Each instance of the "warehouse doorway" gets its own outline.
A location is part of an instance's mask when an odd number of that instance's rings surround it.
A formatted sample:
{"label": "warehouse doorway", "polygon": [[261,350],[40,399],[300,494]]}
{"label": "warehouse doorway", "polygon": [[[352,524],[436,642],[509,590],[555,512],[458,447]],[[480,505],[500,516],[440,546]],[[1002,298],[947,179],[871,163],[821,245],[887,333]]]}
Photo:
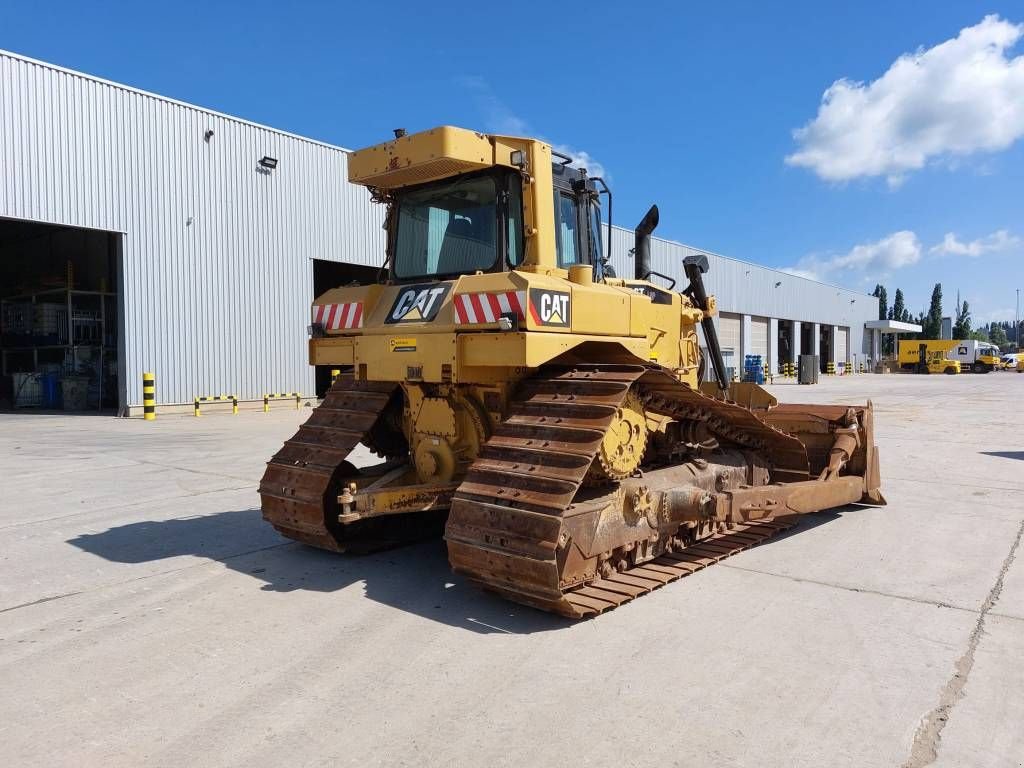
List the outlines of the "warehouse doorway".
{"label": "warehouse doorway", "polygon": [[[351,263],[312,259],[313,279],[313,299],[334,288],[356,284],[365,285],[375,283],[381,268]],[[317,397],[323,397],[331,383],[331,366],[315,366],[315,388]]]}
{"label": "warehouse doorway", "polygon": [[805,322],[801,324],[801,330],[800,355],[813,355],[815,352],[813,341],[813,324]]}
{"label": "warehouse doorway", "polygon": [[828,373],[828,364],[834,360],[832,338],[833,326],[823,324],[819,326],[819,369],[821,373]]}
{"label": "warehouse doorway", "polygon": [[784,371],[784,366],[792,360],[792,349],[793,327],[792,321],[784,320],[779,320],[775,347],[776,353],[776,370],[780,373]]}
{"label": "warehouse doorway", "polygon": [[121,237],[119,233],[0,218],[0,408],[26,413],[52,409],[79,413],[109,411],[114,414],[123,404],[122,337],[123,320],[119,298],[121,266]]}

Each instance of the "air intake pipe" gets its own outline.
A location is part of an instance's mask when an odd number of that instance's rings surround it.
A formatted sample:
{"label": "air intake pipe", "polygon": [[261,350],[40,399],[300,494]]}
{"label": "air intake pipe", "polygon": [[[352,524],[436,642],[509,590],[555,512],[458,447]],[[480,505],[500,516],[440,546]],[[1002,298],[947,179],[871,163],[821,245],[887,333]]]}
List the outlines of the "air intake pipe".
{"label": "air intake pipe", "polygon": [[638,280],[645,280],[651,273],[650,240],[652,234],[659,222],[659,211],[657,205],[652,205],[635,230],[635,244],[634,248],[635,270],[634,278]]}

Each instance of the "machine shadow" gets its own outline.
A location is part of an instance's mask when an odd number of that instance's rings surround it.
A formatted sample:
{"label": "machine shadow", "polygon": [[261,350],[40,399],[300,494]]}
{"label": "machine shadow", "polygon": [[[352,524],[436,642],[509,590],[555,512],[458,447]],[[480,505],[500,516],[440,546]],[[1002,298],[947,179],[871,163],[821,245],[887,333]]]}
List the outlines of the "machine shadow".
{"label": "machine shadow", "polygon": [[334,592],[362,583],[366,598],[448,625],[480,633],[528,634],[567,628],[576,622],[512,603],[484,591],[451,572],[443,540],[433,539],[378,553],[355,555],[326,552],[284,539],[262,520],[260,509],[246,509],[188,518],[130,523],[95,534],[82,534],[66,541],[71,545],[115,563],[143,563],[186,555],[206,558],[262,582],[261,591],[284,592],[303,590]]}
{"label": "machine shadow", "polygon": [[1024,451],[982,451],[981,454],[989,456],[1020,460],[1024,461]]}

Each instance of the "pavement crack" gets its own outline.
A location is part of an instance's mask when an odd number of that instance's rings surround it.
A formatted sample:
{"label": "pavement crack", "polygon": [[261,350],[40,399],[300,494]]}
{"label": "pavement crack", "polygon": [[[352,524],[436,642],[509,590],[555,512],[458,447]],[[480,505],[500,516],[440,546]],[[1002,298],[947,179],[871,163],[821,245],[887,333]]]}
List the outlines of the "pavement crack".
{"label": "pavement crack", "polygon": [[220,557],[206,559],[201,562],[192,563],[177,568],[173,568],[118,581],[101,584],[83,590],[44,597],[36,600],[3,608],[0,608],[0,614],[53,601],[100,591],[136,582],[175,574],[208,565],[212,562],[224,563],[234,559],[270,550],[294,546],[298,543],[290,540],[279,543],[227,555]]}
{"label": "pavement crack", "polygon": [[0,531],[21,527],[63,520],[84,515],[104,513],[129,508],[145,509],[154,505],[166,502],[170,499],[187,499],[212,494],[245,490],[258,487],[253,482],[242,486],[218,488],[207,490],[183,493],[175,496],[158,497],[140,502],[136,501],[123,504],[111,505],[86,509],[46,518],[32,519],[8,524],[0,525]]}
{"label": "pavement crack", "polygon": [[79,591],[75,591],[41,598],[28,602],[0,609],[0,613],[4,613],[22,608],[28,607],[81,594],[83,593]]}
{"label": "pavement crack", "polygon": [[803,583],[807,583],[845,591],[872,595],[955,610],[977,613],[975,609],[930,599],[898,594],[867,588],[794,576],[740,566],[731,562],[720,562],[715,567],[721,567]]}
{"label": "pavement crack", "polygon": [[981,608],[979,615],[965,651],[955,663],[953,674],[942,690],[937,706],[923,718],[916,732],[910,756],[902,768],[923,768],[933,763],[937,758],[942,732],[948,722],[953,708],[963,697],[970,673],[974,665],[976,651],[984,632],[986,617],[997,601],[1002,591],[1005,577],[1013,562],[1024,534],[1024,522],[1022,522],[1007,556],[1004,561],[994,584]]}

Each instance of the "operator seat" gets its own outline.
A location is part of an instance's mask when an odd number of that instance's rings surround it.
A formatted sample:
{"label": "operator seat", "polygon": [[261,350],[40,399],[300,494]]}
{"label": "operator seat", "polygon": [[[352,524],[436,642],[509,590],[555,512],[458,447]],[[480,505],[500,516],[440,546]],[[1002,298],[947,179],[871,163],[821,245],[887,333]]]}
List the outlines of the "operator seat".
{"label": "operator seat", "polygon": [[447,274],[469,272],[488,267],[493,259],[493,246],[481,241],[472,221],[467,218],[453,218],[447,225],[438,257],[437,274]]}

